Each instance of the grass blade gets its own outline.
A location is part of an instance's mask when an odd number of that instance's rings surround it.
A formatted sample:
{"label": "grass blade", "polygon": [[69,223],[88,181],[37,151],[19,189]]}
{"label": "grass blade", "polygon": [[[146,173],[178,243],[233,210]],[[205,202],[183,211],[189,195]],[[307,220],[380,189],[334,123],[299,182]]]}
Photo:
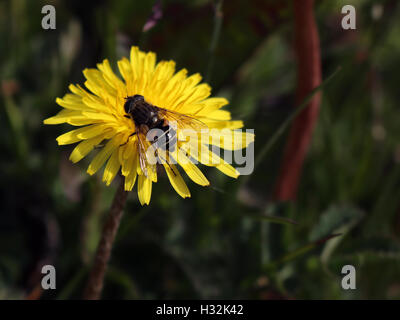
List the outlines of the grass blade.
{"label": "grass blade", "polygon": [[[271,148],[287,129],[291,123],[297,116],[309,103],[313,98],[315,94],[325,88],[327,84],[329,84],[334,77],[338,74],[342,67],[338,67],[331,75],[322,82],[320,86],[316,87],[306,98],[284,122],[280,126],[278,129],[268,141],[258,154],[255,160],[254,167],[255,171],[257,167]],[[242,184],[246,183],[250,176],[246,176],[243,180]]]}
{"label": "grass blade", "polygon": [[296,258],[301,256],[305,254],[319,246],[325,243],[329,240],[336,237],[342,235],[340,234],[333,234],[328,236],[312,242],[306,245],[286,254],[280,258],[266,265],[265,269],[270,270],[275,268],[280,265],[293,260]]}

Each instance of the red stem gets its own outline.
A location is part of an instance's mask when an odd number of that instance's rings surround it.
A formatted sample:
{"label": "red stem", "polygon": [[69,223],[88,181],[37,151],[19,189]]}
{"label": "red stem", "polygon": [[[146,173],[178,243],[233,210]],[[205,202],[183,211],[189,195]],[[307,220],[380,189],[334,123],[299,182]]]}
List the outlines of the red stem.
{"label": "red stem", "polygon": [[[297,84],[296,101],[298,106],[303,101],[312,90],[321,84],[321,63],[319,37],[316,23],[314,18],[313,9],[314,0],[294,0],[294,15],[295,25],[294,29],[295,39],[295,49],[297,61]],[[293,122],[285,149],[283,162],[275,189],[275,199],[281,201],[294,200],[296,196],[300,174],[304,160],[310,141],[313,129],[318,116],[321,97],[320,94],[316,94],[310,103],[299,115]]]}

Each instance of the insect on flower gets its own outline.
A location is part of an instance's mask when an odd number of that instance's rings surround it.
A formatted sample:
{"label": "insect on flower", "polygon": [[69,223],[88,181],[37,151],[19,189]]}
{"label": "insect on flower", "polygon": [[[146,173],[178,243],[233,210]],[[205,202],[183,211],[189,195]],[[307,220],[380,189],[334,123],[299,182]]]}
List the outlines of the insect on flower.
{"label": "insect on flower", "polygon": [[[177,137],[177,128],[192,127],[197,132],[208,129],[208,127],[200,121],[192,117],[157,107],[145,101],[143,96],[137,94],[130,97],[126,97],[126,101],[124,107],[126,113],[125,117],[130,118],[134,121],[136,130],[132,135],[136,134],[138,142],[139,163],[143,173],[147,176],[147,168],[151,166],[148,161],[148,157],[146,153],[149,147],[147,144],[154,141],[155,145],[154,151],[160,161],[166,163],[170,168],[173,174],[177,175],[170,165],[169,152],[176,149]],[[159,156],[160,150],[165,151],[165,157]],[[169,121],[173,119],[176,125],[175,128]]]}
{"label": "insect on flower", "polygon": [[64,108],[56,115],[45,120],[44,124],[58,124],[65,123],[81,127],[57,137],[58,145],[78,143],[69,157],[75,163],[87,156],[97,145],[104,144],[89,165],[87,172],[91,175],[95,173],[106,163],[103,176],[103,180],[108,186],[119,172],[125,177],[124,189],[130,191],[138,179],[138,196],[142,205],[150,202],[153,182],[157,182],[157,163],[164,167],[171,184],[178,194],[183,197],[190,197],[190,193],[175,163],[179,165],[191,180],[200,185],[206,186],[210,183],[197,166],[197,163],[215,167],[226,175],[236,178],[240,173],[228,163],[210,150],[209,146],[214,145],[222,149],[231,150],[246,148],[255,139],[253,134],[234,130],[243,127],[242,121],[232,121],[229,111],[220,109],[229,102],[224,98],[209,98],[212,89],[208,84],[200,83],[201,77],[198,73],[187,77],[187,70],[183,69],[175,74],[175,61],[162,61],[156,64],[156,56],[153,52],[146,53],[141,51],[136,47],[132,47],[129,61],[126,57],[117,62],[123,81],[112,70],[107,59],[97,65],[97,69],[85,69],[83,73],[86,79],[85,88],[79,85],[69,85],[70,92],[61,99],[57,97],[56,102]]}

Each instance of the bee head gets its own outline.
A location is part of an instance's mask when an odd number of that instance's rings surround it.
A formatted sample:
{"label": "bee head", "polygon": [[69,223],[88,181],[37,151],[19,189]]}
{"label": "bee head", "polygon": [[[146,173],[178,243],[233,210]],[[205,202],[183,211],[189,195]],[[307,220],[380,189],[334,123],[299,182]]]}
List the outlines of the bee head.
{"label": "bee head", "polygon": [[125,112],[129,114],[131,113],[134,107],[137,102],[142,102],[144,101],[144,97],[141,95],[135,94],[137,95],[131,96],[129,96],[125,98],[126,101],[124,105]]}

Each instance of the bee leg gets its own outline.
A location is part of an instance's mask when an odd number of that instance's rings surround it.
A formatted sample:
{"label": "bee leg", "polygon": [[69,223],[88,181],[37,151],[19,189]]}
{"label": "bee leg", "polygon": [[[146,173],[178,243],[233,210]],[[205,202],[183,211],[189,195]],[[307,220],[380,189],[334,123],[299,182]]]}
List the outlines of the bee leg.
{"label": "bee leg", "polygon": [[154,151],[154,154],[156,158],[158,163],[162,163],[159,156],[157,149]]}
{"label": "bee leg", "polygon": [[123,116],[129,119],[131,119],[130,115],[125,115]]}
{"label": "bee leg", "polygon": [[[168,165],[172,172],[174,176],[177,176],[175,172],[168,161],[166,160],[168,159],[163,158],[162,160]],[[169,158],[168,154],[167,157]]]}
{"label": "bee leg", "polygon": [[175,172],[169,163],[167,162],[168,165],[175,177],[176,177],[176,173]]}
{"label": "bee leg", "polygon": [[126,145],[128,142],[130,137],[136,134],[137,132],[136,131],[132,133],[128,138],[126,142],[120,145],[120,147]]}

